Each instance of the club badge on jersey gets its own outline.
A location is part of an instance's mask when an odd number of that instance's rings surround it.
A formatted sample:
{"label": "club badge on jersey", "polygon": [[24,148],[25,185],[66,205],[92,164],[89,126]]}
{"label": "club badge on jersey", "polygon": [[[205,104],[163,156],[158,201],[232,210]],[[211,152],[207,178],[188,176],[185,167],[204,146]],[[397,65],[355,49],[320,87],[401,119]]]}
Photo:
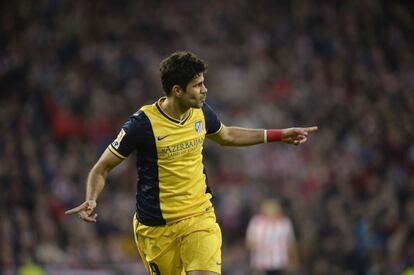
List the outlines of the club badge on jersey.
{"label": "club badge on jersey", "polygon": [[203,121],[199,120],[195,122],[195,131],[199,134],[203,133],[202,132],[202,122]]}

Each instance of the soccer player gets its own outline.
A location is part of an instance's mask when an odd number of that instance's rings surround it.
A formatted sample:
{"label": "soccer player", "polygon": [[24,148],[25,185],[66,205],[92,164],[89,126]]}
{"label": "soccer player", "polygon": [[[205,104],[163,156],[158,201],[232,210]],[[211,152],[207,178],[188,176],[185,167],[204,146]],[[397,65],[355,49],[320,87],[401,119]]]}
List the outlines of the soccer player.
{"label": "soccer player", "polygon": [[246,244],[249,251],[250,249],[250,263],[253,270],[263,272],[267,275],[283,275],[290,268],[297,268],[298,264],[298,257],[295,238],[292,224],[289,218],[284,215],[280,204],[277,200],[271,199],[265,199],[261,205],[260,213],[253,216],[248,225],[246,236]]}
{"label": "soccer player", "polygon": [[208,65],[190,52],[175,52],[160,63],[161,82],[166,95],[151,105],[144,106],[126,121],[115,140],[107,148],[89,173],[86,184],[86,199],[82,204],[66,212],[66,214],[78,214],[81,219],[87,222],[96,222],[97,214],[93,212],[97,205],[96,201],[104,186],[108,173],[136,150],[138,177],[136,200],[136,213],[133,219],[135,241],[141,258],[150,274],[174,275],[181,274],[195,275],[214,274],[221,274],[221,231],[217,223],[212,202],[212,194],[208,184],[202,160],[203,143],[206,137],[221,145],[230,146],[246,146],[263,143],[280,141],[285,143],[298,145],[305,142],[309,133],[315,131],[318,127],[277,129],[264,130],[229,127],[222,124],[213,110],[206,102],[207,90],[203,77]]}

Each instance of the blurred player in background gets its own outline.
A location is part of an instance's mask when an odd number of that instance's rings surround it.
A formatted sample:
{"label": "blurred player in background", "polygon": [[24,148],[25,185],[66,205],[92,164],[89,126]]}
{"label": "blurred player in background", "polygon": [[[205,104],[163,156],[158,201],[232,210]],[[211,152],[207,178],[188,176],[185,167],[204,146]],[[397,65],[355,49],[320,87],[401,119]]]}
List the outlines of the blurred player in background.
{"label": "blurred player in background", "polygon": [[212,202],[213,195],[207,184],[207,178],[202,160],[203,143],[206,137],[221,145],[228,146],[246,146],[277,141],[297,145],[306,142],[309,133],[315,131],[317,127],[303,128],[273,129],[265,130],[228,127],[221,123],[213,109],[206,102],[207,90],[204,80],[207,64],[190,52],[176,52],[161,62],[160,70],[162,86],[166,95],[153,104],[144,106],[126,121],[116,139],[108,147],[91,170],[86,183],[86,200],[81,205],[66,212],[66,214],[78,214],[81,219],[87,222],[96,222],[97,214],[93,212],[97,205],[96,201],[104,186],[108,173],[136,150],[138,175],[136,212],[133,223],[135,239],[138,250],[145,265],[150,274],[174,275],[179,274],[201,275],[206,274],[221,274],[221,232],[217,223]]}
{"label": "blurred player in background", "polygon": [[284,215],[280,204],[277,200],[271,199],[267,199],[261,204],[260,213],[253,216],[249,223],[247,231],[246,242],[247,247],[250,252],[250,262],[251,268],[255,271],[263,272],[267,275],[283,275],[287,269],[297,269],[298,265],[298,256],[293,228],[290,219]]}

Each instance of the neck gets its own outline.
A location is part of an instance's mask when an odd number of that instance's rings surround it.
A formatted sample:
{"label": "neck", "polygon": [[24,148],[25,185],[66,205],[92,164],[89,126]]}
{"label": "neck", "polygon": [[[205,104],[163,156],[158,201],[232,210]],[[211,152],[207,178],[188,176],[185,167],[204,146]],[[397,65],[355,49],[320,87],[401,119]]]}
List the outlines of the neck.
{"label": "neck", "polygon": [[170,97],[166,97],[165,99],[160,102],[160,106],[163,111],[168,115],[173,118],[181,121],[187,117],[190,110],[190,108],[189,107],[185,107],[179,104],[177,101]]}

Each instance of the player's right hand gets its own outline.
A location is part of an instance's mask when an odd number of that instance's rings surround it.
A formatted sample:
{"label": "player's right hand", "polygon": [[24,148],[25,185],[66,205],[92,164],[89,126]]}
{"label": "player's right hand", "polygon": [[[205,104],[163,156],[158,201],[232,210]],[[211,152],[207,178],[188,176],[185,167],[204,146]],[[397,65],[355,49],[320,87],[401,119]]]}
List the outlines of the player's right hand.
{"label": "player's right hand", "polygon": [[96,207],[97,204],[95,200],[87,200],[78,206],[69,210],[65,211],[65,215],[78,214],[80,218],[86,222],[96,222],[96,221],[97,214],[92,212]]}

